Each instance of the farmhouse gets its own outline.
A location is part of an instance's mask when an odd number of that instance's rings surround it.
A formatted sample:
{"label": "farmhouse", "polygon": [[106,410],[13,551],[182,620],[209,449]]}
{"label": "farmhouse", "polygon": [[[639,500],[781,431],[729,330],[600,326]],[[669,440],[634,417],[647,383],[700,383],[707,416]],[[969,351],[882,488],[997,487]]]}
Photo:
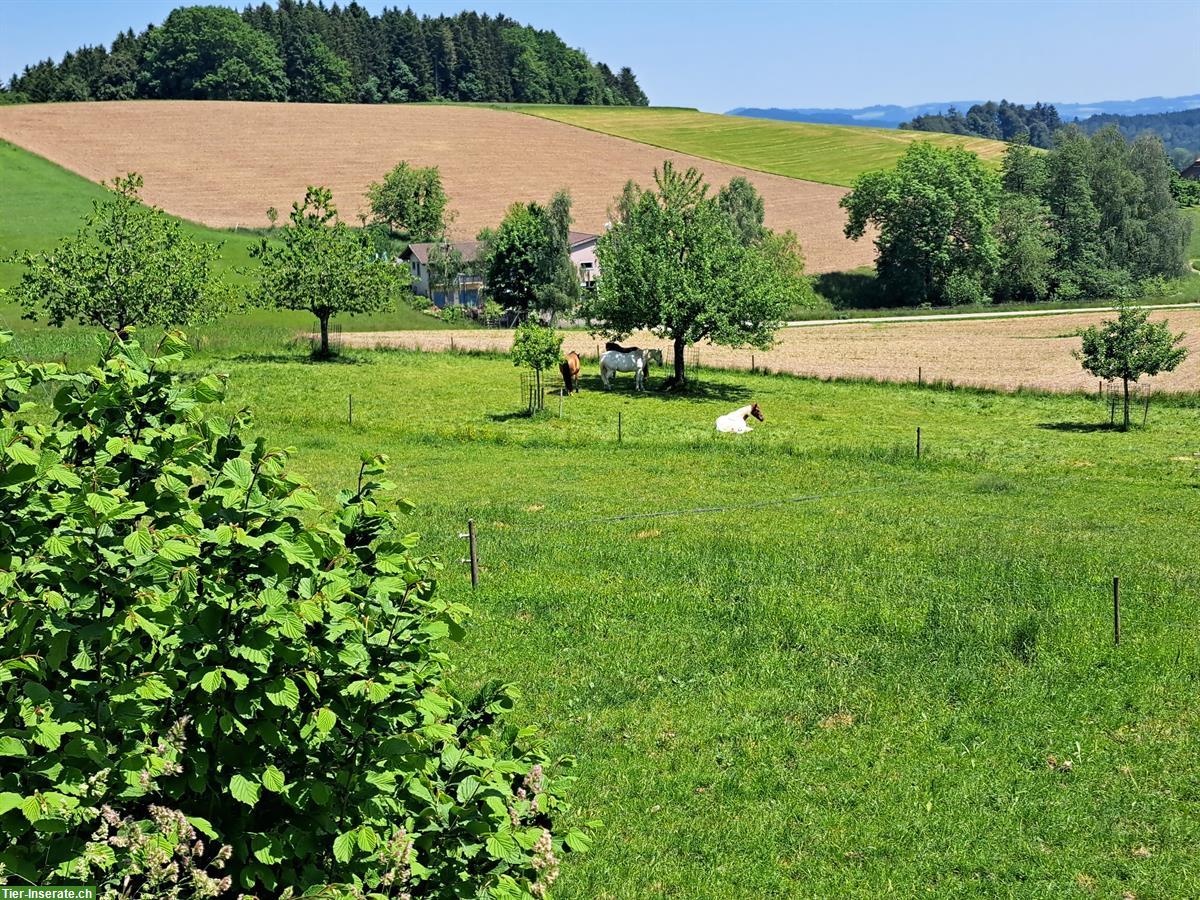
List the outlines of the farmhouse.
{"label": "farmhouse", "polygon": [[1194,161],[1180,173],[1180,177],[1184,179],[1200,181],[1200,157]]}
{"label": "farmhouse", "polygon": [[[429,260],[430,252],[438,245],[432,242],[412,243],[400,258],[409,265],[413,276],[412,287],[415,294],[429,297],[438,308],[448,305],[480,306],[485,285],[480,269],[481,241],[462,241],[450,243],[449,247],[461,254],[464,270],[457,277],[455,284],[431,286]],[[569,236],[571,258],[579,273],[581,284],[586,288],[592,285],[598,272],[595,250],[599,236],[593,233],[570,231]]]}

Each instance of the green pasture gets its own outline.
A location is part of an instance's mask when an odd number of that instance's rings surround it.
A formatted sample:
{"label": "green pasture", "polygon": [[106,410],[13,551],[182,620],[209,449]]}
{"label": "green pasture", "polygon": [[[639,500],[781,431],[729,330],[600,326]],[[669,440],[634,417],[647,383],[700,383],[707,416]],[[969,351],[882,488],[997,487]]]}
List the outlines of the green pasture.
{"label": "green pasture", "polygon": [[[3,187],[3,205],[0,209],[0,292],[19,281],[22,267],[10,258],[13,254],[28,251],[51,251],[59,239],[76,231],[92,208],[92,201],[104,197],[104,188],[45,159],[0,140],[0,183]],[[304,313],[252,310],[233,316],[219,327],[203,331],[202,339],[222,345],[232,336],[246,345],[278,344],[315,327],[315,318]],[[248,250],[262,239],[258,234],[212,229],[186,220],[183,227],[197,239],[222,244],[217,268],[222,276],[242,290],[252,282],[246,271],[257,265]],[[406,306],[380,314],[335,318],[334,325],[349,330],[423,329],[443,327],[440,321]],[[22,328],[20,308],[0,293],[0,328],[14,330]],[[67,345],[90,347],[90,338],[68,329]]]}
{"label": "green pasture", "polygon": [[[229,373],[229,406],[251,406],[268,441],[297,448],[293,466],[328,498],[353,482],[362,450],[388,452],[398,492],[419,504],[411,525],[446,565],[441,587],[476,610],[466,643],[454,651],[465,686],[498,677],[520,686],[519,721],[538,724],[553,751],[578,758],[572,795],[580,818],[606,821],[591,853],[567,859],[558,896],[565,898],[971,897],[1200,896],[1200,690],[1200,546],[1194,525],[1200,504],[1200,404],[1186,397],[1152,406],[1147,429],[1109,431],[1101,401],[1083,396],[1008,395],[706,371],[693,395],[633,394],[629,375],[607,394],[589,365],[581,391],[533,420],[521,414],[517,370],[502,357],[365,351],[329,364],[311,364],[299,350],[232,333],[185,364],[188,372]],[[715,417],[754,399],[767,417],[749,436],[715,435]],[[478,525],[483,581],[472,594],[460,537],[470,516]],[[57,333],[25,331],[17,337],[17,351],[54,356]],[[1122,578],[1121,646],[1112,645],[1112,577]],[[915,459],[916,426],[922,427],[924,457]]]}
{"label": "green pasture", "polygon": [[838,185],[849,186],[862,172],[894,166],[912,140],[928,140],[942,146],[963,146],[997,166],[1006,146],[1002,141],[930,133],[789,122],[720,115],[679,108],[654,108],[510,105],[502,107],[667,149],[774,174]]}
{"label": "green pasture", "polygon": [[1200,264],[1200,207],[1192,207],[1183,211],[1191,221],[1192,225],[1188,254],[1194,265]]}

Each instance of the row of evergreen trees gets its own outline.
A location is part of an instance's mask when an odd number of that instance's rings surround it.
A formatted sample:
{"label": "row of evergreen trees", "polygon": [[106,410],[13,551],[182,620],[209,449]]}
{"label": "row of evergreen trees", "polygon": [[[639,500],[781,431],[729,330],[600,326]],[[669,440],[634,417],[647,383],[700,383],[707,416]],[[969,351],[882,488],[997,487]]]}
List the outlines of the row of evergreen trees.
{"label": "row of evergreen trees", "polygon": [[[1054,105],[1035,103],[1031,108],[1003,100],[997,103],[991,101],[971,106],[965,115],[951,105],[944,113],[922,115],[899,125],[901,129],[974,136],[1013,142],[1021,142],[1045,149],[1052,147],[1054,134],[1069,124],[1062,121]],[[1181,171],[1200,155],[1200,109],[1164,113],[1135,115],[1101,114],[1073,122],[1088,134],[1093,134],[1110,125],[1116,126],[1127,139],[1132,140],[1144,133],[1156,134],[1162,141],[1176,169]]]}
{"label": "row of evergreen trees", "polygon": [[1037,103],[1030,107],[1001,100],[998,104],[992,101],[971,106],[965,115],[952,105],[944,113],[921,115],[908,122],[900,123],[900,129],[976,136],[1006,141],[1021,141],[1045,149],[1051,147],[1053,133],[1064,126],[1054,105]]}
{"label": "row of evergreen trees", "polygon": [[37,102],[155,98],[379,103],[440,100],[605,105],[647,105],[648,100],[628,66],[615,73],[605,63],[592,63],[583,51],[568,47],[555,33],[524,26],[505,16],[462,12],[453,16],[419,17],[410,9],[387,8],[374,16],[355,1],[345,6],[281,0],[276,7],[265,3],[241,12],[219,7],[183,7],[173,10],[161,26],[119,34],[109,50],[102,46],[80,48],[56,64],[49,59],[24,69],[0,94],[0,102]]}

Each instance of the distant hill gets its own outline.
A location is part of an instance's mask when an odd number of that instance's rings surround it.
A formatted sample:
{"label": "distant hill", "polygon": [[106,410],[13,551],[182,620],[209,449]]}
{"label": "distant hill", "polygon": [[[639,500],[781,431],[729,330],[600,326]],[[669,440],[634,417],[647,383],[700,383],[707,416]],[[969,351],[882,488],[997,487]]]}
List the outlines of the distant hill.
{"label": "distant hill", "polygon": [[[942,113],[952,106],[964,110],[986,101],[979,99],[968,99],[924,103],[911,106],[879,105],[857,108],[753,108],[741,107],[730,110],[729,115],[803,122],[893,128],[918,116]],[[1166,98],[1154,97],[1135,100],[1112,100],[1087,103],[1053,103],[1064,122],[1101,114],[1124,115],[1140,115],[1179,111],[1200,107],[1200,93],[1186,96]]]}
{"label": "distant hill", "polygon": [[292,0],[274,7],[265,3],[238,11],[219,6],[187,6],[174,9],[160,26],[118,34],[110,46],[83,47],[65,54],[59,63],[49,59],[25,68],[0,89],[0,104],[131,99],[239,100],[342,103],[392,103],[434,101],[558,103],[589,105],[647,105],[647,98],[628,66],[617,71],[566,45],[553,31],[537,30],[505,16],[462,12],[449,16],[418,16],[410,9],[386,8],[374,16],[356,2],[343,6]]}

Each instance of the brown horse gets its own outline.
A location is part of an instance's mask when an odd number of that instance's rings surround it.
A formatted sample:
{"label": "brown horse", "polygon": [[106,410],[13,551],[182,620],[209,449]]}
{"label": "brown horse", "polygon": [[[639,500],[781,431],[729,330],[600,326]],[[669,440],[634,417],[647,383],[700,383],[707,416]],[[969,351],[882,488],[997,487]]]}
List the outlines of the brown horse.
{"label": "brown horse", "polygon": [[581,367],[578,354],[573,351],[568,353],[560,364],[560,371],[563,378],[565,393],[578,392]]}

